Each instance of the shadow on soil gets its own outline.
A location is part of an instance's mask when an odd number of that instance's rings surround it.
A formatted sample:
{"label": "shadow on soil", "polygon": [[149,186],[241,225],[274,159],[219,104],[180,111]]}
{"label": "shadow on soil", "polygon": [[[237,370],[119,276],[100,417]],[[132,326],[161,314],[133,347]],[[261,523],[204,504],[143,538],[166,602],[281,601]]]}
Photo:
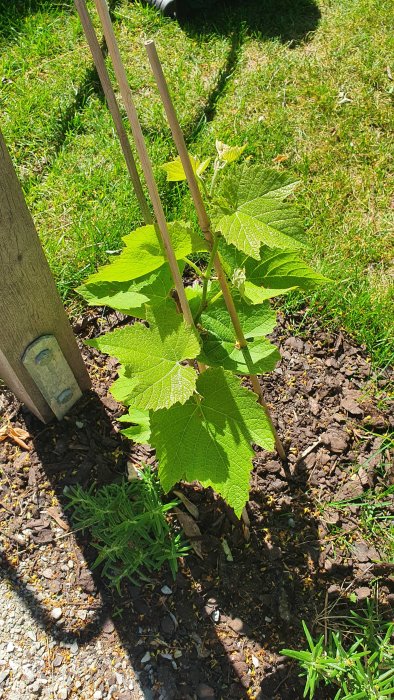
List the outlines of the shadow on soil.
{"label": "shadow on soil", "polygon": [[[52,620],[47,609],[18,577],[11,563],[5,563],[2,575],[10,579],[15,590],[39,625],[57,641],[71,642],[77,637],[80,647],[100,635],[105,621],[110,617],[134,669],[141,673],[140,680],[147,698],[192,700],[203,683],[216,693],[205,697],[250,698],[249,685],[260,700],[294,700],[302,697],[302,684],[298,678],[298,669],[277,654],[281,648],[299,646],[301,618],[312,628],[318,612],[322,609],[327,585],[317,574],[319,554],[317,523],[307,493],[306,473],[301,469],[292,477],[275,468],[275,478],[283,481],[281,496],[274,501],[267,493],[267,485],[273,477],[266,456],[257,458],[250,499],[251,541],[246,543],[239,523],[221,501],[214,499],[211,493],[192,487],[185,487],[187,495],[199,507],[204,560],[191,555],[186,558],[174,582],[168,572],[162,571],[151,583],[139,588],[129,585],[123,587],[121,596],[107,587],[101,578],[98,569],[93,569],[95,596],[95,616],[78,632]],[[109,482],[123,476],[131,447],[121,436],[114,433],[111,419],[97,395],[88,393],[65,421],[44,427],[26,412],[25,423],[32,437],[37,458],[37,516],[47,505],[39,494],[39,478],[48,480],[63,509],[67,504],[63,491],[66,485],[80,483],[84,486]],[[81,554],[91,570],[96,556],[87,533],[75,532],[75,538]],[[156,639],[164,640],[165,644],[182,652],[176,669],[150,643]],[[235,562],[228,562],[222,547],[224,537],[230,547]],[[148,650],[153,654],[150,664],[141,665],[141,659]],[[170,597],[163,596],[160,591],[164,583],[174,591]],[[251,652],[260,660],[251,676]],[[58,605],[67,610],[67,599],[59,593]],[[42,580],[41,565],[38,557],[35,573]],[[212,618],[214,611],[220,611],[220,620],[216,625]],[[321,693],[315,697],[328,699],[332,695]],[[49,546],[56,550],[56,541]]]}

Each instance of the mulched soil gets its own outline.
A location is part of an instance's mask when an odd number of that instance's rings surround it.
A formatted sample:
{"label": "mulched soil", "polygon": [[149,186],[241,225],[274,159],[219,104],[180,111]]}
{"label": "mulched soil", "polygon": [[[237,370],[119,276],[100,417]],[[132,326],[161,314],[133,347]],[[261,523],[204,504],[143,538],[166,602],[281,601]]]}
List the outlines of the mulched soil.
{"label": "mulched soil", "polygon": [[[29,430],[28,452],[9,440],[0,445],[0,511],[3,569],[2,574],[25,599],[30,610],[54,639],[77,639],[79,648],[94,637],[102,644],[89,685],[70,686],[68,698],[93,699],[93,687],[114,700],[134,698],[132,691],[117,689],[100,664],[116,643],[127,653],[148,698],[160,699],[229,698],[289,699],[302,698],[303,686],[297,666],[279,654],[282,648],[306,646],[301,634],[301,619],[316,632],[329,629],[350,607],[350,592],[361,602],[372,595],[372,582],[379,580],[380,605],[388,613],[394,605],[394,564],[388,560],[385,536],[372,541],[370,534],[360,523],[360,506],[355,502],[346,512],[323,504],[359,497],[372,488],[378,492],[394,482],[393,456],[384,449],[383,435],[394,428],[392,405],[387,394],[390,372],[374,376],[364,352],[342,334],[326,331],[310,319],[301,337],[291,330],[306,317],[301,313],[294,318],[280,318],[273,340],[280,346],[282,360],[275,371],[261,380],[289,458],[284,466],[275,455],[256,451],[249,506],[250,536],[219,498],[193,484],[181,488],[198,509],[203,559],[192,553],[182,561],[175,582],[165,570],[144,587],[124,586],[121,597],[106,586],[97,569],[90,573],[95,554],[86,532],[70,533],[63,488],[72,483],[108,482],[126,473],[127,462],[154,464],[154,452],[133,445],[120,435],[116,418],[124,411],[108,394],[108,386],[116,376],[116,363],[89,348],[82,349],[95,390],[82,398],[65,420],[44,427],[5,390],[0,394],[0,408],[15,426]],[[121,315],[92,313],[82,317],[75,328],[81,340],[125,322]],[[62,618],[55,623],[51,615],[54,608],[62,608]],[[234,560],[229,562],[222,546],[225,539]],[[317,697],[323,699],[335,696],[326,688]],[[5,682],[12,687],[12,673]]]}

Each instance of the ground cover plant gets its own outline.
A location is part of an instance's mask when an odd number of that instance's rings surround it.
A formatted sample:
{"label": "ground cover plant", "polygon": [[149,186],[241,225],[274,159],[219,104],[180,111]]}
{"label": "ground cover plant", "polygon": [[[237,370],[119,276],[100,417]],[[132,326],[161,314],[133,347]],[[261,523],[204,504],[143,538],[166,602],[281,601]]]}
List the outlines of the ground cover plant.
{"label": "ground cover plant", "polygon": [[315,641],[312,637],[304,621],[303,628],[310,649],[298,651],[287,649],[282,650],[283,654],[297,661],[303,670],[303,674],[306,678],[304,696],[313,700],[321,683],[338,688],[334,700],[381,700],[394,695],[394,669],[392,664],[394,655],[393,637],[394,631],[394,623],[385,621],[379,612],[374,599],[368,601],[365,609],[361,614],[353,610],[350,610],[348,635],[330,631],[327,640],[323,634]]}
{"label": "ground cover plant", "polygon": [[[280,357],[276,348],[266,337],[274,329],[276,316],[269,303],[270,299],[298,288],[312,289],[327,280],[303,263],[300,257],[302,228],[294,203],[289,200],[297,184],[291,176],[239,162],[246,147],[230,147],[217,140],[210,182],[205,181],[211,158],[200,161],[192,156],[193,168],[209,203],[213,218],[212,241],[208,242],[192,228],[190,222],[173,222],[168,225],[176,259],[195,273],[196,281],[185,290],[193,321],[190,325],[180,316],[174,296],[178,293],[155,225],[141,227],[124,237],[125,247],[119,256],[90,277],[78,290],[90,305],[107,306],[143,320],[90,341],[90,345],[116,357],[121,364],[119,375],[111,390],[114,397],[132,409],[124,419],[136,424],[135,409],[142,413],[145,438],[157,451],[160,483],[167,492],[180,480],[197,481],[221,494],[239,517],[248,499],[253,444],[272,452],[275,434],[270,417],[263,405],[256,375],[272,371]],[[180,159],[164,165],[169,182],[183,181],[186,177]],[[257,397],[246,388],[238,377],[254,378],[257,383]],[[207,250],[206,260],[200,267],[188,257]],[[234,305],[242,331],[241,335],[229,311],[229,297]],[[131,437],[135,440],[138,433],[134,427]],[[226,282],[219,282],[223,269]],[[146,436],[147,422],[151,433]]]}
{"label": "ground cover plant", "polygon": [[168,513],[179,504],[176,500],[163,503],[157,475],[146,467],[138,471],[133,479],[99,487],[93,486],[86,490],[79,485],[67,489],[67,495],[74,525],[77,529],[90,531],[93,545],[97,552],[94,568],[101,565],[101,574],[119,591],[124,578],[138,586],[149,580],[149,576],[167,564],[175,578],[178,566],[177,559],[187,553],[189,547],[183,542],[180,534],[175,532],[168,519]]}

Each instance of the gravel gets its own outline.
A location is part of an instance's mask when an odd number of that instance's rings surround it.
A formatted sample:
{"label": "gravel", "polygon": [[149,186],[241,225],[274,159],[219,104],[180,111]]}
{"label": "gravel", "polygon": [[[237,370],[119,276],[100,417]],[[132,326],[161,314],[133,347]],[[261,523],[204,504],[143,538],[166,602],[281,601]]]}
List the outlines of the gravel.
{"label": "gravel", "polygon": [[92,699],[117,700],[127,692],[129,700],[141,700],[145,697],[128,657],[122,648],[115,631],[110,638],[101,629],[98,636],[81,646],[76,639],[70,638],[68,642],[55,640],[51,634],[51,625],[56,627],[61,614],[69,612],[66,600],[62,607],[52,609],[48,616],[52,621],[48,627],[32,615],[17,587],[13,581],[0,581],[0,700],[9,700],[87,700]]}

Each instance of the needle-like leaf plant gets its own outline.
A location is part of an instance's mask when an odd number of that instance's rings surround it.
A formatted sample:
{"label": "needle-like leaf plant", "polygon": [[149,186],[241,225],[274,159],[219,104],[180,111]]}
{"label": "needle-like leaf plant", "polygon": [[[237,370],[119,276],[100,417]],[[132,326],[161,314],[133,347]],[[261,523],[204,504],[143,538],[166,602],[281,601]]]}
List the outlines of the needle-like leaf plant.
{"label": "needle-like leaf plant", "polygon": [[[196,480],[220,493],[239,517],[247,500],[254,444],[271,452],[275,442],[269,417],[255,394],[243,385],[245,378],[272,371],[280,357],[276,348],[266,337],[274,328],[276,316],[268,300],[295,289],[310,290],[327,280],[303,262],[299,255],[303,247],[301,220],[292,198],[297,184],[293,178],[276,170],[238,162],[246,146],[229,146],[217,141],[215,160],[191,157],[191,162],[211,215],[213,240],[211,245],[187,222],[173,222],[168,225],[173,249],[182,274],[186,266],[196,277],[194,283],[186,286],[186,295],[194,320],[194,326],[187,325],[181,314],[165,253],[154,225],[142,226],[124,237],[125,247],[118,256],[90,277],[78,290],[90,305],[108,306],[141,320],[90,341],[90,345],[117,358],[121,365],[118,378],[112,388],[113,396],[130,408],[122,420],[132,425],[122,432],[134,441],[150,443],[157,451],[160,481],[167,492],[180,480]],[[228,312],[229,307],[217,278],[218,262],[230,289],[233,304],[247,345],[247,350],[239,342]],[[170,183],[187,179],[181,161],[177,159],[162,166]]]}

